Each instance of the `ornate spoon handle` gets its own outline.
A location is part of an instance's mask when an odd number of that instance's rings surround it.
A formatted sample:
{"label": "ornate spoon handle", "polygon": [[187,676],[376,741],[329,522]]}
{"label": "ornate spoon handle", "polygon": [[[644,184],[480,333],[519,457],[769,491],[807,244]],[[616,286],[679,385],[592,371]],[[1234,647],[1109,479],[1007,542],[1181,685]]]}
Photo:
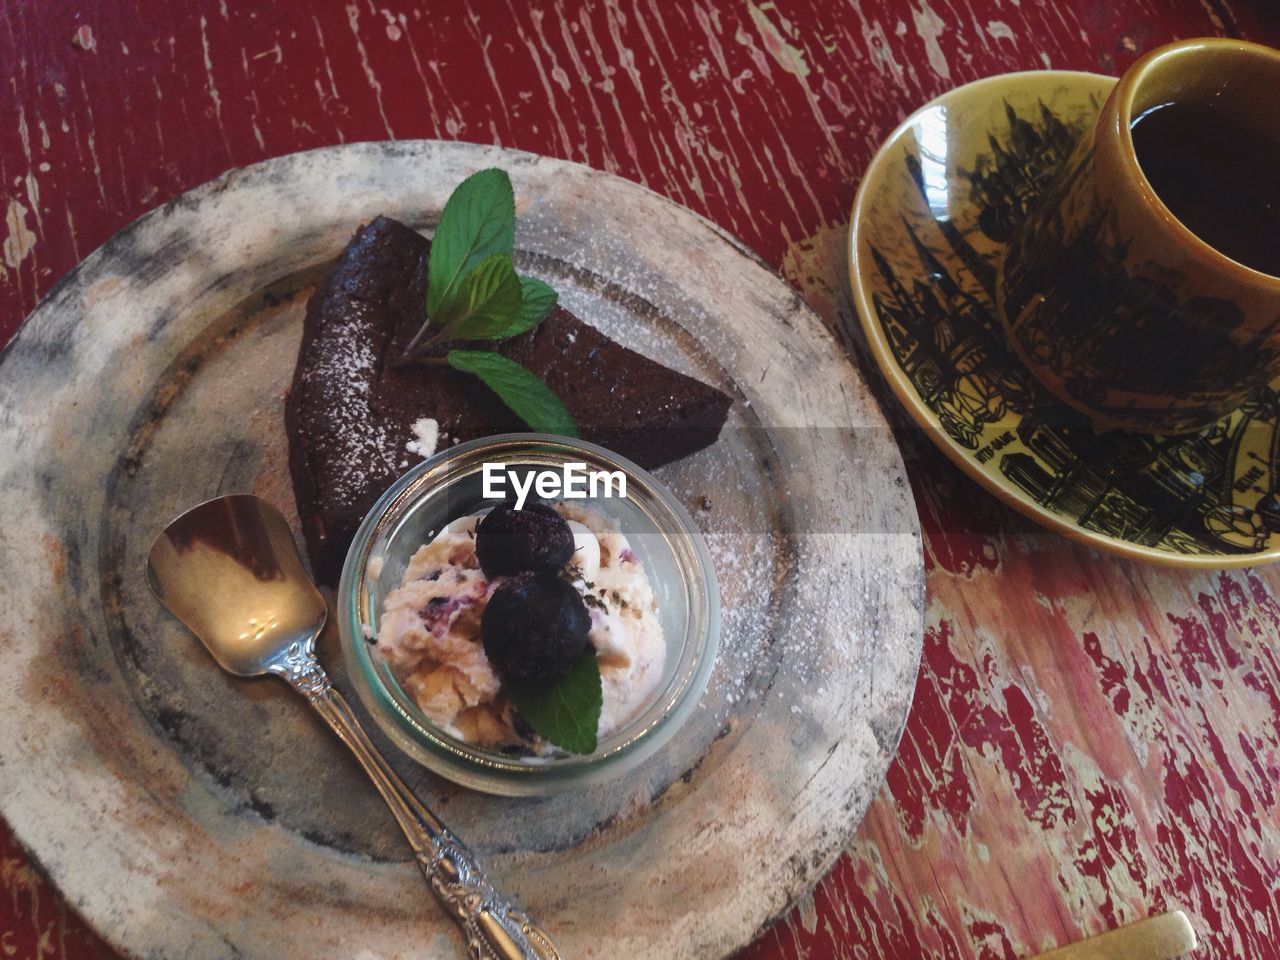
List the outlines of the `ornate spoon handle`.
{"label": "ornate spoon handle", "polygon": [[356,757],[387,804],[414,851],[418,863],[434,893],[462,929],[471,958],[475,960],[560,960],[560,955],[548,935],[496,891],[465,844],[413,795],[371,742],[343,696],[334,687],[315,657],[304,654],[279,661],[271,671],[289,682],[315,708]]}

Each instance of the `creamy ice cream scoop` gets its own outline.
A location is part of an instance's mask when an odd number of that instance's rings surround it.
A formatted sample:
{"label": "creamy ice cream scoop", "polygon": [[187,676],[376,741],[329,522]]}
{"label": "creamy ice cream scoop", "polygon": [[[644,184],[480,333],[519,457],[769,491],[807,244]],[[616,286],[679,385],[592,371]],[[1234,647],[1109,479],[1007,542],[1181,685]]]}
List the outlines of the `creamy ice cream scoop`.
{"label": "creamy ice cream scoop", "polygon": [[[553,749],[539,738],[521,735],[528,727],[519,721],[484,650],[480,629],[485,607],[507,576],[486,577],[476,553],[476,531],[483,515],[470,515],[453,521],[413,554],[400,585],[385,597],[376,650],[392,667],[403,686],[430,720],[451,734],[479,746],[498,748],[521,746],[543,754]],[[600,665],[603,700],[597,735],[603,739],[631,720],[653,700],[664,672],[666,649],[654,595],[644,567],[616,523],[595,510],[559,502],[553,509],[567,521],[573,536],[573,554],[560,573],[584,599],[590,616],[588,638]]]}
{"label": "creamy ice cream scoop", "polygon": [[594,581],[599,570],[601,554],[599,541],[593,531],[583,523],[576,520],[568,520],[574,539],[574,550],[570,565],[578,569],[586,581]]}

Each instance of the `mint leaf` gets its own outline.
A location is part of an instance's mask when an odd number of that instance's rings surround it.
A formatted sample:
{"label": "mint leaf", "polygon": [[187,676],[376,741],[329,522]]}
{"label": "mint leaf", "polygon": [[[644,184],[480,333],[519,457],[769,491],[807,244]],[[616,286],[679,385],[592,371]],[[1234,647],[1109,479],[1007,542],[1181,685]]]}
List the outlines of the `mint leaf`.
{"label": "mint leaf", "polygon": [[[556,291],[542,281],[526,277],[516,277],[508,256],[499,254],[483,262],[464,279],[452,309],[464,312],[467,308],[468,287],[475,277],[478,284],[488,283],[491,278],[476,278],[490,262],[500,258],[506,260],[511,280],[503,273],[502,302],[500,306],[495,302],[487,311],[483,321],[471,316],[463,322],[459,319],[450,319],[440,334],[440,339],[449,340],[507,339],[522,334],[535,327],[546,317],[557,301]],[[509,287],[513,282],[516,288],[513,294]]]}
{"label": "mint leaf", "polygon": [[513,188],[506,172],[494,167],[477,172],[465,179],[453,192],[446,203],[432,241],[428,266],[427,314],[436,319],[458,290],[464,277],[480,262],[495,253],[509,253],[513,250],[515,209]]}
{"label": "mint leaf", "polygon": [[484,350],[452,350],[445,356],[448,365],[459,371],[475,375],[491,389],[518,416],[535,431],[576,437],[580,435],[576,425],[561,401],[552,390],[535,375],[517,363],[496,352]]}
{"label": "mint leaf", "polygon": [[555,306],[558,298],[556,291],[547,284],[533,277],[519,277],[523,295],[521,308],[516,321],[502,337],[511,337],[523,333],[537,326],[551,311]]}
{"label": "mint leaf", "polygon": [[522,285],[508,254],[498,252],[483,260],[463,278],[452,301],[445,303],[440,319],[443,324],[440,338],[467,340],[501,338],[518,318],[523,304]]}
{"label": "mint leaf", "polygon": [[594,649],[588,649],[559,681],[547,688],[535,690],[522,686],[508,685],[508,692],[517,709],[534,731],[553,744],[571,753],[586,754],[594,752],[598,745],[597,734],[602,702],[602,684],[598,660]]}

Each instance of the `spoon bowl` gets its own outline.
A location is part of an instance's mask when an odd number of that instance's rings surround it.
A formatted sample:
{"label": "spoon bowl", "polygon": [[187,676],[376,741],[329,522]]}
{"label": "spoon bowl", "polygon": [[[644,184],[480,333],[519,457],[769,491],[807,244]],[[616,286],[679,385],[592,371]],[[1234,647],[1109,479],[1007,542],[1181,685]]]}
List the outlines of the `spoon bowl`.
{"label": "spoon bowl", "polygon": [[224,496],[201,504],[172,521],[153,544],[146,567],[151,586],[161,601],[198,637],[222,668],[241,677],[267,674],[293,648],[311,651],[326,619],[326,604],[304,569],[287,523],[280,513],[257,496]]}
{"label": "spoon bowl", "polygon": [[242,677],[273,674],[285,680],[317,710],[357,759],[388,806],[415,853],[415,859],[433,892],[460,926],[470,955],[477,960],[558,960],[559,954],[548,935],[495,890],[469,849],[408,788],[369,739],[344,697],[336,690],[315,656],[313,645],[326,620],[326,603],[306,574],[286,519],[269,503],[250,495],[232,495],[204,502],[171,522],[155,541],[148,555],[147,576],[158,599],[196,635],[225,670]]}

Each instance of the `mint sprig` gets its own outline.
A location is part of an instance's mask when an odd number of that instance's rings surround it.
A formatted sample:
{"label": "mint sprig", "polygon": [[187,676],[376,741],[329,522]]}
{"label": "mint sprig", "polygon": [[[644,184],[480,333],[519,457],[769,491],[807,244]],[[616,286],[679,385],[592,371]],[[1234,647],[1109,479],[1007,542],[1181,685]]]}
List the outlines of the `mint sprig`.
{"label": "mint sprig", "polygon": [[508,692],[516,708],[533,730],[551,743],[571,753],[590,754],[598,747],[597,733],[603,698],[600,669],[594,649],[588,649],[574,664],[566,675],[549,687],[537,690],[520,685],[508,685]]}
{"label": "mint sprig", "polygon": [[483,350],[455,350],[450,350],[445,359],[451,368],[476,376],[490,389],[518,416],[535,431],[573,437],[580,436],[577,426],[559,398],[544,382],[518,363],[496,352]]}
{"label": "mint sprig", "polygon": [[532,373],[507,358],[491,351],[451,350],[443,358],[429,353],[439,345],[457,341],[506,340],[535,328],[552,311],[558,299],[555,290],[541,280],[517,275],[512,258],[515,210],[513,188],[506,172],[492,167],[468,176],[454,191],[446,203],[433,239],[428,262],[428,285],[425,322],[405,347],[405,361],[440,362],[478,377],[534,430],[578,436],[578,429],[559,398]]}

